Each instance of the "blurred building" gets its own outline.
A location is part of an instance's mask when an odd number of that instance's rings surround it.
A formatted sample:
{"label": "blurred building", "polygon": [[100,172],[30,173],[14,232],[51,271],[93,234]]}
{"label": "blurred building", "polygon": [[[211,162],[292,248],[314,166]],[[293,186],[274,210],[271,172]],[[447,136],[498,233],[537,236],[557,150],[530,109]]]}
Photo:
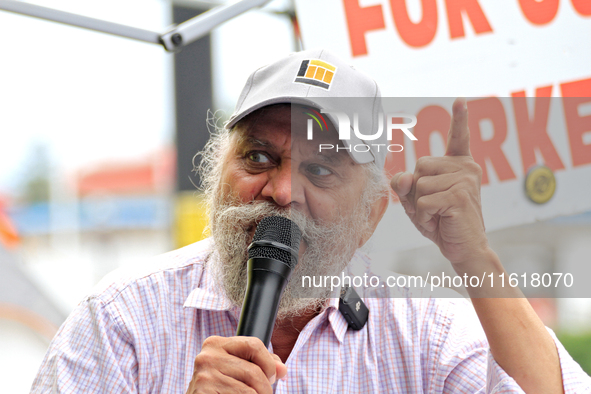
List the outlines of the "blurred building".
{"label": "blurred building", "polygon": [[141,161],[121,163],[105,163],[92,166],[65,178],[63,183],[51,187],[60,191],[50,193],[51,198],[47,201],[15,205],[8,210],[21,237],[22,246],[20,252],[28,272],[65,312],[69,312],[91,287],[107,273],[121,266],[138,263],[144,259],[171,249],[173,244],[171,235],[172,213],[171,199],[174,181],[174,153],[169,149],[153,154]]}
{"label": "blurred building", "polygon": [[[2,211],[2,248],[0,252],[0,358],[0,369],[14,371],[4,379],[3,390],[26,393],[52,337],[74,307],[104,275],[116,268],[141,264],[151,257],[172,249],[173,197],[175,174],[175,156],[172,149],[164,149],[139,161],[127,162],[113,162],[97,164],[70,175],[51,179],[48,198],[29,202],[15,200]],[[18,242],[18,248],[4,249]],[[24,367],[15,369],[15,363]]]}

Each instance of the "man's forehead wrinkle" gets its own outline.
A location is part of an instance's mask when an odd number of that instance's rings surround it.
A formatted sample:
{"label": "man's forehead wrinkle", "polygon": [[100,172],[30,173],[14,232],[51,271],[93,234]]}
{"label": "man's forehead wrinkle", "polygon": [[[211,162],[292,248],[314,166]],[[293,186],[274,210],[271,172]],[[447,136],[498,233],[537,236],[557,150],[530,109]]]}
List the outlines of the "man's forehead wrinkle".
{"label": "man's forehead wrinkle", "polygon": [[256,126],[259,120],[266,111],[266,107],[262,109],[254,112],[255,113],[250,114],[236,124],[232,130],[238,133],[238,142],[243,143],[245,139],[249,137],[256,130],[255,126]]}
{"label": "man's forehead wrinkle", "polygon": [[318,147],[318,143],[313,143],[311,144],[303,144],[299,146],[300,150],[304,155],[304,157],[313,158],[316,160],[322,161],[328,164],[341,166],[349,164],[354,165],[356,164],[344,150],[337,151],[335,150],[326,150],[320,151]]}
{"label": "man's forehead wrinkle", "polygon": [[248,136],[246,139],[246,142],[251,145],[263,147],[273,147],[273,144],[272,144],[268,142],[252,136]]}
{"label": "man's forehead wrinkle", "polygon": [[326,162],[330,164],[342,164],[343,160],[343,156],[338,154],[329,154],[318,152],[315,156],[321,160]]}
{"label": "man's forehead wrinkle", "polygon": [[257,138],[252,135],[254,131],[250,121],[245,124],[237,125],[233,130],[236,134],[236,143],[237,147],[250,146],[267,147],[271,147],[272,144],[260,138]]}
{"label": "man's forehead wrinkle", "polygon": [[231,129],[232,136],[236,144],[236,146],[240,146],[244,144],[248,138],[248,134],[247,130],[248,128],[245,122],[244,121],[240,121],[240,122],[236,124],[232,130]]}
{"label": "man's forehead wrinkle", "polygon": [[277,152],[288,152],[291,150],[286,147],[286,143],[290,142],[290,148],[291,145],[289,133],[285,134],[281,138],[282,133],[277,133],[275,136],[272,132],[257,130],[250,130],[250,132],[244,132],[247,130],[240,129],[235,137],[234,149],[238,152],[242,152],[249,149],[259,149]]}

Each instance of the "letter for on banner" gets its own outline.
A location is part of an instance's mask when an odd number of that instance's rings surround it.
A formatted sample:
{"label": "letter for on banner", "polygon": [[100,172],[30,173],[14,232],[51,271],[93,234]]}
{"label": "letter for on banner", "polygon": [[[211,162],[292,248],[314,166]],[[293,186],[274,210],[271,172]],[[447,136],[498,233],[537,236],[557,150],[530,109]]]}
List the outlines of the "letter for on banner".
{"label": "letter for on banner", "polygon": [[369,31],[382,29],[386,28],[381,4],[367,7],[359,7],[359,0],[343,0],[347,23],[352,54],[353,57],[364,55],[368,54],[365,37],[365,33]]}
{"label": "letter for on banner", "polygon": [[414,130],[414,134],[418,140],[414,142],[415,151],[417,159],[424,156],[431,156],[432,154],[430,147],[430,137],[432,133],[438,133],[442,136],[443,146],[445,147],[448,133],[451,122],[451,115],[443,108],[440,106],[433,105],[423,108],[417,115],[417,124]]}
{"label": "letter for on banner", "polygon": [[586,103],[591,104],[591,79],[583,80],[561,84],[561,88],[563,105],[566,121],[573,165],[574,167],[591,163],[591,144],[585,144],[583,140],[583,135],[587,133],[591,133],[591,115],[583,116],[579,116],[579,106]]}
{"label": "letter for on banner", "polygon": [[518,0],[522,11],[526,18],[532,23],[538,25],[543,25],[552,21],[557,14],[559,5],[559,0]]}
{"label": "letter for on banner", "polygon": [[591,2],[588,0],[572,0],[572,3],[574,8],[580,15],[585,16],[591,16]]}
{"label": "letter for on banner", "polygon": [[465,12],[473,27],[476,34],[492,32],[493,30],[477,0],[446,0],[447,15],[450,32],[450,39],[464,37],[465,33],[462,18],[462,14]]}
{"label": "letter for on banner", "polygon": [[405,43],[412,47],[422,47],[428,45],[434,39],[437,29],[437,9],[436,0],[421,0],[423,16],[420,22],[415,23],[410,20],[406,4],[406,0],[390,0],[391,10],[395,24],[400,36]]}
{"label": "letter for on banner", "polygon": [[554,171],[565,168],[547,132],[547,125],[551,100],[552,85],[536,89],[536,95],[534,107],[534,116],[531,120],[528,112],[526,95],[524,91],[512,93],[512,102],[516,120],[517,131],[523,166],[524,175],[531,166],[536,164],[536,159],[535,152],[537,149],[544,159],[544,164]]}
{"label": "letter for on banner", "polygon": [[[485,162],[489,159],[496,172],[500,181],[515,179],[516,177],[501,147],[507,136],[507,118],[501,101],[495,97],[489,97],[468,102],[470,135],[471,139],[470,145],[470,149],[474,159],[482,168],[482,184],[488,184],[489,181]],[[480,121],[488,119],[493,123],[493,137],[489,140],[483,141],[480,126]]]}

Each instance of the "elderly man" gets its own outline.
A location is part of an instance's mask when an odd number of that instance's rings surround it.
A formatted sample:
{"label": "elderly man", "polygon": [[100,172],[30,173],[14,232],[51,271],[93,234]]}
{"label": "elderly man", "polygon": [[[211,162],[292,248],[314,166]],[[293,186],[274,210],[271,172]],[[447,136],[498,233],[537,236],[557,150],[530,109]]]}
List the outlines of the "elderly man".
{"label": "elderly man", "polygon": [[[211,238],[159,257],[140,271],[102,284],[76,308],[53,341],[31,391],[35,393],[60,392],[158,393],[293,392],[425,392],[432,393],[517,392],[554,393],[591,391],[591,382],[515,289],[485,288],[469,289],[473,306],[464,300],[425,298],[363,298],[371,313],[362,330],[351,330],[338,309],[339,300],[327,289],[302,288],[302,276],[340,275],[352,261],[369,266],[368,257],[358,250],[371,236],[388,205],[388,190],[383,171],[386,150],[367,143],[368,150],[351,150],[351,141],[341,141],[332,122],[324,123],[325,130],[313,129],[314,138],[308,138],[310,114],[321,109],[320,99],[343,96],[380,97],[374,81],[329,53],[321,50],[297,53],[256,71],[249,78],[230,122],[213,136],[202,155],[204,189],[209,203]],[[413,174],[399,173],[390,182],[412,222],[423,235],[434,241],[459,275],[487,272],[505,273],[497,256],[488,246],[480,206],[480,168],[470,157],[466,102],[456,99],[445,157],[420,159]],[[282,298],[269,349],[257,337],[234,337],[246,287],[246,250],[261,219],[271,215],[287,216],[298,224],[303,234],[300,260]],[[325,68],[320,79],[307,71],[313,65]],[[341,149],[318,150],[321,143]]]}

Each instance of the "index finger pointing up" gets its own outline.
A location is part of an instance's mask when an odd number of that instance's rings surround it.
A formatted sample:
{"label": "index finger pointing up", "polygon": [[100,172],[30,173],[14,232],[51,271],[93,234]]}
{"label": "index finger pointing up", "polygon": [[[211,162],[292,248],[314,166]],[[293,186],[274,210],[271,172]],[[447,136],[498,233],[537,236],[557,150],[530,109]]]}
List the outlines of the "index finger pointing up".
{"label": "index finger pointing up", "polygon": [[468,118],[467,103],[465,98],[458,98],[454,101],[453,108],[453,116],[448,137],[446,151],[446,156],[471,156],[470,149],[470,136],[468,126]]}

